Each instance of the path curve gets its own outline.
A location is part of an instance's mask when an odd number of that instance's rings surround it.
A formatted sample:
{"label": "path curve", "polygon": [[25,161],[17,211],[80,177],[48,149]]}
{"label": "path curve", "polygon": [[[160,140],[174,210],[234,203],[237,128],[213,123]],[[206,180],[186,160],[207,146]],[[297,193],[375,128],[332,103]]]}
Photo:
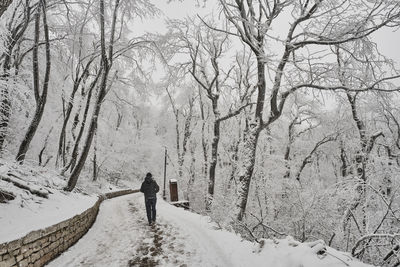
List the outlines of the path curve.
{"label": "path curve", "polygon": [[104,201],[100,207],[96,221],[86,235],[73,246],[57,258],[48,264],[49,267],[68,266],[105,266],[109,267],[134,266],[235,266],[230,262],[229,257],[207,233],[187,219],[183,211],[179,210],[160,199],[158,201],[158,212],[156,225],[151,227],[147,225],[142,194],[133,194]]}

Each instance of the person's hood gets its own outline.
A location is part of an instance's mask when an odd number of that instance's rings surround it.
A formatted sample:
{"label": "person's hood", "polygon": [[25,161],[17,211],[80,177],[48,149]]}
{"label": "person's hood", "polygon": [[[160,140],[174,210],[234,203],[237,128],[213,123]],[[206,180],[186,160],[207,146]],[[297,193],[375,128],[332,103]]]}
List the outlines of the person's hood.
{"label": "person's hood", "polygon": [[145,177],[145,181],[146,183],[150,183],[152,181],[152,177]]}

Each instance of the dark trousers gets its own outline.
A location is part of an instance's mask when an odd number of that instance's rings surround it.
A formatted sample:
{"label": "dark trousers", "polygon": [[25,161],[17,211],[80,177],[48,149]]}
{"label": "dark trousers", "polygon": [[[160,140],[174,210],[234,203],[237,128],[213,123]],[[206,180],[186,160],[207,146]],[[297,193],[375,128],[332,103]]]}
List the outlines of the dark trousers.
{"label": "dark trousers", "polygon": [[146,211],[148,220],[149,223],[154,222],[156,219],[156,203],[157,199],[155,198],[150,198],[145,200]]}

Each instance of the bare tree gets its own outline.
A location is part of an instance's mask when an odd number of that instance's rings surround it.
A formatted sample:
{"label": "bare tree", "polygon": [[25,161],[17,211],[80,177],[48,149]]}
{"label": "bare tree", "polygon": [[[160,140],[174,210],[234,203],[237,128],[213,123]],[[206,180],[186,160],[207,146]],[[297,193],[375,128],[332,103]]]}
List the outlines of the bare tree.
{"label": "bare tree", "polygon": [[[270,1],[220,0],[226,19],[231,23],[236,31],[221,30],[211,26],[214,30],[221,31],[239,37],[253,52],[257,61],[257,70],[258,74],[256,110],[248,131],[246,131],[241,153],[242,170],[239,174],[238,194],[236,215],[238,220],[242,220],[245,213],[251,180],[254,169],[257,143],[260,133],[280,117],[288,97],[295,92],[303,88],[325,90],[343,90],[348,91],[385,90],[382,84],[398,76],[382,78],[367,84],[362,88],[355,88],[341,85],[338,80],[330,79],[332,75],[328,68],[320,68],[316,61],[321,61],[321,56],[314,54],[315,48],[347,43],[363,38],[398,19],[399,15],[399,3],[379,1],[375,3],[362,5],[362,8],[356,8],[359,3],[348,2],[344,3],[334,3],[322,1],[302,1],[298,3],[291,1]],[[266,81],[266,65],[272,67],[272,59],[265,50],[265,40],[280,40],[271,29],[272,22],[279,17],[286,16],[286,9],[291,15],[293,20],[289,22],[286,38],[282,40],[283,52],[274,65],[275,70],[271,87],[267,92]],[[263,113],[268,99],[269,101],[269,114],[265,119]],[[306,47],[311,47],[307,56]],[[355,15],[359,20],[353,20]]]}
{"label": "bare tree", "polygon": [[[89,88],[86,89],[87,91],[88,92],[83,94],[86,96],[86,102],[84,110],[82,115],[81,122],[80,124],[78,133],[75,138],[73,148],[71,154],[70,160],[68,164],[66,164],[62,171],[62,175],[63,174],[69,169],[72,171],[75,167],[79,152],[79,148],[81,140],[82,139],[88,117],[89,111],[90,106],[94,89],[95,89],[98,84],[98,82],[102,73],[102,68],[100,68],[97,72],[92,82],[90,83]],[[74,124],[78,124],[79,117],[79,113],[77,111],[77,113],[74,120]]]}
{"label": "bare tree", "polygon": [[[83,38],[85,33],[86,35],[85,29],[90,21],[90,17],[89,14],[91,10],[93,3],[89,2],[84,11],[84,15],[76,37],[74,39],[78,38],[77,53],[77,60],[71,60],[72,63],[75,63],[74,69],[72,75],[73,83],[71,92],[68,98],[63,98],[63,107],[64,111],[63,114],[64,118],[61,129],[60,134],[58,146],[57,161],[61,160],[63,168],[66,164],[66,144],[67,140],[66,131],[69,120],[71,115],[75,100],[75,96],[78,90],[87,79],[90,73],[90,70],[95,60],[99,55],[97,48],[97,45],[94,45],[94,51],[90,54],[86,55],[85,51],[87,48],[83,46]],[[71,57],[75,57],[75,53],[72,53]]]}
{"label": "bare tree", "polygon": [[77,164],[73,170],[69,178],[67,187],[64,189],[67,191],[72,191],[76,185],[80,174],[88,156],[92,141],[97,127],[98,117],[100,113],[101,105],[107,93],[106,89],[107,87],[107,80],[112,66],[113,60],[113,52],[114,48],[116,23],[120,1],[116,0],[114,4],[112,16],[112,21],[110,33],[110,39],[108,45],[108,55],[106,51],[105,32],[105,17],[104,0],[99,0],[100,9],[99,18],[100,22],[101,44],[101,66],[102,71],[101,78],[99,86],[99,90],[93,112],[92,118],[89,126],[88,131],[86,138],[85,143],[82,149],[82,153],[77,162]]}
{"label": "bare tree", "polygon": [[[147,1],[141,1],[139,7],[134,5],[129,1],[112,0],[110,5],[105,5],[105,0],[99,1],[100,13],[98,13],[100,33],[100,67],[98,73],[99,77],[94,79],[94,88],[98,89],[89,125],[88,125],[86,137],[82,147],[81,154],[76,160],[72,157],[72,162],[75,162],[65,190],[70,191],[74,188],[87,159],[98,124],[101,107],[109,91],[111,90],[113,82],[117,77],[118,71],[115,71],[113,76],[109,77],[113,66],[116,59],[128,55],[128,52],[136,48],[141,48],[151,50],[149,47],[152,43],[143,38],[134,38],[127,40],[122,35],[126,21],[134,11],[140,16],[146,16],[157,11],[152,4]],[[108,13],[105,10],[105,6],[110,7],[110,19],[111,21],[109,29],[106,29],[106,17]],[[106,43],[106,33],[109,33],[109,39]],[[135,58],[131,58],[132,62],[138,63]],[[87,101],[87,106],[90,104]],[[96,80],[98,78],[98,85]],[[123,12],[120,11],[124,8]]]}
{"label": "bare tree", "polygon": [[[34,93],[36,104],[36,109],[34,115],[23,140],[19,148],[16,158],[17,161],[23,162],[24,160],[30,144],[35,134],[43,115],[45,105],[46,105],[50,75],[51,65],[50,43],[49,40],[49,31],[47,23],[46,10],[46,0],[40,0],[39,5],[36,12],[35,19],[35,35],[34,39],[33,60],[33,85]],[[45,42],[46,66],[43,85],[42,86],[42,90],[40,90],[40,80],[39,69],[38,54],[39,46],[40,24],[40,16],[41,12],[43,14],[42,19],[44,32]]]}
{"label": "bare tree", "polygon": [[[211,156],[209,170],[208,192],[209,196],[209,200],[207,203],[207,208],[210,208],[214,194],[216,174],[216,170],[218,159],[218,149],[221,133],[221,123],[229,119],[238,115],[243,110],[250,105],[251,89],[249,78],[249,71],[246,72],[245,67],[240,64],[237,65],[239,78],[233,81],[233,85],[230,86],[231,73],[236,67],[231,67],[226,73],[222,70],[219,62],[222,58],[225,51],[227,49],[228,35],[219,36],[214,34],[208,29],[206,29],[204,38],[200,32],[195,36],[194,42],[187,42],[191,60],[191,66],[190,73],[203,90],[210,101],[214,117],[213,126],[213,134],[211,144]],[[238,90],[239,98],[237,105],[229,107],[229,110],[224,115],[221,111],[220,97],[222,97],[226,89],[232,93]],[[237,63],[240,57],[237,54],[236,61]],[[208,64],[212,66],[210,71],[207,66]],[[243,81],[245,79],[243,88],[242,89]],[[248,63],[244,59],[244,63]]]}
{"label": "bare tree", "polygon": [[[351,215],[360,204],[362,207],[362,212],[363,216],[362,221],[362,231],[366,232],[367,221],[365,208],[366,188],[367,177],[366,172],[366,167],[371,152],[375,144],[377,138],[384,135],[382,131],[378,131],[375,133],[369,134],[367,130],[366,123],[361,119],[357,105],[357,100],[361,93],[359,92],[352,93],[347,91],[346,96],[351,109],[352,118],[356,126],[358,132],[360,145],[355,156],[355,170],[358,180],[356,190],[356,196],[346,212],[344,220],[344,228],[345,230],[351,217]],[[349,66],[353,60],[357,60],[355,53],[348,53],[344,55],[338,45],[336,49],[336,53],[338,69],[338,75],[342,85],[347,87],[349,82],[357,85],[357,80],[349,70],[351,69]],[[374,70],[372,63],[366,62],[364,69],[366,73],[370,70]],[[363,80],[359,86],[362,86]]]}
{"label": "bare tree", "polygon": [[81,69],[79,69],[82,64],[78,64],[79,67],[77,71],[77,77],[75,77],[70,97],[68,98],[66,111],[64,113],[64,118],[60,134],[59,140],[58,153],[57,157],[60,157],[64,167],[66,163],[65,155],[66,153],[66,128],[70,118],[73,106],[75,95],[82,81],[88,74],[90,66],[94,60],[95,58],[96,57],[91,57],[84,68],[80,74]]}
{"label": "bare tree", "polygon": [[[184,107],[178,108],[168,88],[166,88],[167,93],[172,107],[175,118],[176,124],[175,122],[176,140],[176,147],[178,159],[178,176],[182,179],[183,171],[183,167],[185,159],[186,154],[188,150],[188,142],[192,134],[194,126],[192,125],[194,105],[196,98],[192,95],[188,96],[188,100],[186,112]],[[184,118],[183,133],[181,133],[180,127],[180,118],[182,117]],[[181,142],[181,138],[183,134],[182,143]]]}
{"label": "bare tree", "polygon": [[[28,0],[24,2],[21,1],[19,5],[17,5],[13,13],[13,15],[8,23],[8,29],[9,33],[5,41],[6,50],[0,57],[2,64],[2,70],[3,72],[0,78],[6,82],[4,86],[1,91],[0,114],[0,152],[3,148],[11,114],[11,107],[10,94],[8,86],[8,81],[10,76],[10,72],[12,65],[12,59],[14,52],[15,48],[21,40],[29,24],[31,16],[31,7]],[[17,15],[22,5],[24,10],[22,16]],[[0,7],[0,17],[2,12]]]}

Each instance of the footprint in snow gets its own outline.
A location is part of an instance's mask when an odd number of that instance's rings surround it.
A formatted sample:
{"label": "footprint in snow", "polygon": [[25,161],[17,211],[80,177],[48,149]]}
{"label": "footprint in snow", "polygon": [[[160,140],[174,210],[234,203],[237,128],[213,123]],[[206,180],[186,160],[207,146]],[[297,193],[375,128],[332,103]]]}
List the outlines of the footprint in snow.
{"label": "footprint in snow", "polygon": [[138,222],[137,227],[141,227],[145,230],[145,234],[139,239],[139,243],[134,252],[134,257],[128,263],[128,267],[135,266],[159,266],[170,265],[182,267],[187,267],[188,265],[184,262],[189,260],[192,251],[187,251],[182,243],[177,243],[178,240],[183,238],[177,229],[163,222],[162,218],[158,223],[149,227],[144,217],[145,216],[144,212],[140,212],[138,207],[131,203],[131,207],[130,210],[135,217],[136,221]]}

